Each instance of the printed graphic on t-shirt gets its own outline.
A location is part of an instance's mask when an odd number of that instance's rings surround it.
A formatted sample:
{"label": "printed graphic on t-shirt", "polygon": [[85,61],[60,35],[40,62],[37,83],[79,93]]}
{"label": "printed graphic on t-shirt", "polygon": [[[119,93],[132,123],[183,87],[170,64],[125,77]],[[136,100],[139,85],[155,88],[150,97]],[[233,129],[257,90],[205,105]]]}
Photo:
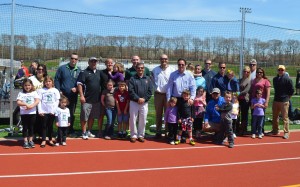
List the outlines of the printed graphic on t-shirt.
{"label": "printed graphic on t-shirt", "polygon": [[54,102],[54,94],[52,93],[43,93],[42,98],[43,98],[43,102],[49,104],[55,103]]}

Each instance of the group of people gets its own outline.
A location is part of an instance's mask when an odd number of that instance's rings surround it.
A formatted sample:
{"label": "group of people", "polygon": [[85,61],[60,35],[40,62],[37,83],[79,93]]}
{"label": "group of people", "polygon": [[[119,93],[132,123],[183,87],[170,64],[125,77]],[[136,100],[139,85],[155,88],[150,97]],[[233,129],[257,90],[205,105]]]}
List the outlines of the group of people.
{"label": "group of people", "polygon": [[[249,107],[252,115],[251,126],[252,138],[264,136],[264,114],[269,102],[271,84],[262,68],[258,67],[255,59],[251,60],[249,66],[245,66],[243,70],[243,76],[239,81],[235,76],[234,71],[226,68],[226,63],[222,62],[218,64],[219,72],[211,70],[212,63],[210,59],[205,60],[203,70],[200,64],[194,65],[181,58],[177,60],[178,70],[169,65],[169,59],[165,53],[160,56],[160,64],[151,71],[141,61],[140,57],[135,55],[131,57],[132,67],[125,71],[122,63],[114,63],[113,59],[105,59],[105,69],[100,71],[96,68],[98,60],[95,56],[88,59],[88,67],[82,71],[77,65],[79,54],[73,53],[70,57],[70,62],[58,68],[54,79],[47,76],[46,65],[38,64],[36,74],[23,81],[23,90],[17,98],[18,104],[21,108],[21,115],[23,126],[24,148],[35,147],[32,139],[36,126],[42,126],[42,140],[41,147],[45,147],[47,133],[50,145],[66,145],[66,126],[70,134],[74,133],[74,114],[79,96],[81,104],[80,119],[82,134],[82,139],[86,140],[95,136],[91,131],[94,123],[94,119],[98,119],[99,137],[109,140],[113,138],[116,118],[118,123],[117,138],[126,138],[128,127],[130,132],[130,142],[144,142],[149,100],[154,94],[154,100],[156,123],[156,138],[162,138],[162,123],[166,126],[166,135],[170,144],[175,145],[187,142],[191,145],[195,145],[194,137],[199,138],[203,132],[214,132],[214,140],[216,144],[223,144],[227,141],[230,148],[234,148],[234,143],[237,133],[242,135],[247,132]],[[289,101],[294,91],[291,81],[283,65],[279,65],[277,74],[273,81],[275,93],[273,105],[273,128],[270,134],[279,134],[278,116],[281,112],[284,123],[284,133],[283,138],[289,138],[289,126],[288,113]],[[56,144],[52,141],[53,122],[56,117],[56,124],[59,128],[59,135]],[[104,131],[102,127],[104,114],[107,120]],[[239,125],[239,115],[241,124]]]}

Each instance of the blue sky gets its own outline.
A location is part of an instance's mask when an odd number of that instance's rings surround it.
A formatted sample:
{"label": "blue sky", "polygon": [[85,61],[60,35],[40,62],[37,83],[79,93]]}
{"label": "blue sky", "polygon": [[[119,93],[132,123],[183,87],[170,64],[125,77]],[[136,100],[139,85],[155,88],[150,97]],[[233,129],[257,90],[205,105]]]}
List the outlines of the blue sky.
{"label": "blue sky", "polygon": [[[247,7],[252,9],[252,13],[246,15],[246,20],[252,22],[299,30],[300,28],[299,13],[300,1],[296,0],[163,0],[165,1],[157,0],[15,0],[16,3],[49,8],[101,14],[122,16],[173,19],[178,19],[218,21],[223,20],[240,20],[241,18],[240,7]],[[4,3],[10,3],[12,0],[0,0]]]}

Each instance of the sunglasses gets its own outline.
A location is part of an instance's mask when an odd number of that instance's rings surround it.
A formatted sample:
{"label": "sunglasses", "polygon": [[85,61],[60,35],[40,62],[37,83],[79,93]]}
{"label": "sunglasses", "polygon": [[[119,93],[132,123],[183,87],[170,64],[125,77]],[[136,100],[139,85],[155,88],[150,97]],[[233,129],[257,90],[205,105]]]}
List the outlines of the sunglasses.
{"label": "sunglasses", "polygon": [[207,65],[211,65],[211,63],[204,63]]}
{"label": "sunglasses", "polygon": [[178,64],[178,66],[185,66],[185,64]]}
{"label": "sunglasses", "polygon": [[244,71],[244,73],[251,73],[248,71]]}
{"label": "sunglasses", "polygon": [[44,69],[39,68],[36,70],[40,70],[43,71]]}
{"label": "sunglasses", "polygon": [[250,64],[250,66],[256,66],[256,64]]}
{"label": "sunglasses", "polygon": [[145,68],[143,67],[138,67],[135,69],[139,69],[143,70]]}
{"label": "sunglasses", "polygon": [[218,67],[221,69],[226,69],[226,67]]}

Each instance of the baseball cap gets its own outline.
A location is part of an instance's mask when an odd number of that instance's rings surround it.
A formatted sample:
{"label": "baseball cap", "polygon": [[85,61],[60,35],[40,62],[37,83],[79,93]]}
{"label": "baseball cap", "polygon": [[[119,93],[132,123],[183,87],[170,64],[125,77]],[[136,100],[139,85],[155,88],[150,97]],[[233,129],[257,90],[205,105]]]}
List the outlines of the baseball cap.
{"label": "baseball cap", "polygon": [[285,66],[284,65],[280,65],[279,64],[278,69],[282,69],[285,70]]}
{"label": "baseball cap", "polygon": [[218,93],[219,94],[220,93],[220,89],[218,88],[213,88],[212,93]]}
{"label": "baseball cap", "polygon": [[257,64],[257,61],[255,59],[251,59],[250,62],[250,64]]}
{"label": "baseball cap", "polygon": [[91,57],[90,56],[89,61],[95,60],[97,61],[99,60],[95,57]]}

